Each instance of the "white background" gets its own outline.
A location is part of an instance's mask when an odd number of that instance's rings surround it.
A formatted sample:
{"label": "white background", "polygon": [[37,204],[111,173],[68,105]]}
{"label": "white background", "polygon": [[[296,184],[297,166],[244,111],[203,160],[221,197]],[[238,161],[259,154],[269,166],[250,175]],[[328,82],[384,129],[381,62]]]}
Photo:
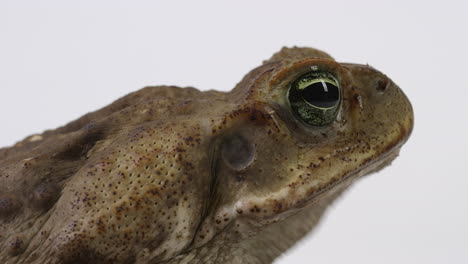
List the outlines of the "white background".
{"label": "white background", "polygon": [[357,184],[330,208],[319,229],[275,263],[468,263],[468,50],[468,5],[466,1],[327,1],[115,1],[10,1],[0,0],[0,146],[10,145],[28,135],[62,125],[89,111],[97,109],[126,94],[147,85],[169,84],[207,89],[229,90],[250,70],[283,46],[311,46],[325,50],[341,61],[370,64],[390,76],[408,95],[415,109],[415,128],[412,136],[393,165],[382,172],[367,178]]}

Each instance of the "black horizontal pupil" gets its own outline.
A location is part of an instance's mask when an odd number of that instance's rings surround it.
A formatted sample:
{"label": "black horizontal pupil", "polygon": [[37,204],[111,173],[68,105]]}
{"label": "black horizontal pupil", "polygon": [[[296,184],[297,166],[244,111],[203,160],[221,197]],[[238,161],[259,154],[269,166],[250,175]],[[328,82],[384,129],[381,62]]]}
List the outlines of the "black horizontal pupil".
{"label": "black horizontal pupil", "polygon": [[339,98],[339,88],[332,84],[328,82],[317,82],[310,85],[303,89],[301,93],[302,98],[308,103],[314,106],[322,108],[329,108],[334,106],[338,104]]}

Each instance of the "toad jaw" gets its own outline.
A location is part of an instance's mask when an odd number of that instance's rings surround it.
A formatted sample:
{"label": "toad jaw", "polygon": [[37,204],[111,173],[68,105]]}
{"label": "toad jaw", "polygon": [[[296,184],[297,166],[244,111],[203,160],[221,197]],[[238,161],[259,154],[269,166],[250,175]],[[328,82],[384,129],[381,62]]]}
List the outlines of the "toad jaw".
{"label": "toad jaw", "polygon": [[[267,104],[255,101],[241,109],[249,108],[248,114],[256,113],[260,118],[246,118],[229,128],[230,133],[242,138],[254,146],[250,148],[254,153],[246,156],[253,157],[246,166],[236,169],[231,166],[220,165],[216,176],[219,182],[236,190],[236,195],[232,195],[233,199],[216,199],[219,206],[200,228],[201,233],[210,234],[195,238],[195,246],[203,245],[224,229],[230,228],[240,237],[254,236],[260,230],[271,224],[284,220],[300,211],[304,207],[311,207],[318,203],[328,204],[353,182],[360,177],[374,172],[388,165],[398,154],[401,147],[406,141],[411,133],[413,122],[412,108],[406,97],[394,83],[379,72],[367,66],[346,64],[343,70],[350,76],[349,85],[345,91],[344,104],[348,112],[343,114],[341,126],[329,136],[325,136],[321,142],[303,142],[304,135],[295,136],[298,132],[298,124],[289,120],[288,112],[275,103]],[[350,78],[355,72],[363,72],[375,78]],[[374,83],[387,82],[386,92],[382,94],[381,86]],[[373,106],[374,101],[383,107],[380,110]],[[239,182],[233,184],[230,178],[237,178]],[[231,192],[227,189],[221,192],[226,196]],[[388,120],[382,119],[382,115],[389,115]],[[271,142],[267,145],[265,138],[270,138]],[[272,169],[264,166],[274,166],[278,169]],[[271,144],[275,145],[274,151],[270,148]]]}

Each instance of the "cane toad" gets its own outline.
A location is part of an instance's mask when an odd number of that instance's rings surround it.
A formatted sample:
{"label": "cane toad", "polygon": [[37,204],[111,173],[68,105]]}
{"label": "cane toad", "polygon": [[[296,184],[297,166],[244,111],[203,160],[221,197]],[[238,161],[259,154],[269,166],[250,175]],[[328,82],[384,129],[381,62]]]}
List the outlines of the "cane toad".
{"label": "cane toad", "polygon": [[153,263],[269,263],[299,240],[316,225],[328,205],[354,181],[389,164],[398,154],[401,147],[410,135],[413,124],[412,107],[403,92],[386,76],[370,66],[337,62],[324,52],[314,48],[284,48],[245,76],[230,92],[207,91],[169,86],[147,87],[123,97],[98,111],[92,112],[62,127],[28,137],[12,146],[0,150],[0,263]]}

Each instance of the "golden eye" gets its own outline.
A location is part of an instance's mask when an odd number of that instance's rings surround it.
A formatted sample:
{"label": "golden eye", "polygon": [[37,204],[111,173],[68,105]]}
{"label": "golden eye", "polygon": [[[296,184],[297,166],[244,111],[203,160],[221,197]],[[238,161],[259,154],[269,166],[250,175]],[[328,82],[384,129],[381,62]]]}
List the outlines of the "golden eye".
{"label": "golden eye", "polygon": [[339,108],[341,100],[341,94],[339,82],[333,75],[327,72],[321,72],[313,71],[305,74],[296,79],[292,84],[288,92],[288,100],[294,115],[307,124],[314,126],[324,126],[333,122],[336,118]]}

